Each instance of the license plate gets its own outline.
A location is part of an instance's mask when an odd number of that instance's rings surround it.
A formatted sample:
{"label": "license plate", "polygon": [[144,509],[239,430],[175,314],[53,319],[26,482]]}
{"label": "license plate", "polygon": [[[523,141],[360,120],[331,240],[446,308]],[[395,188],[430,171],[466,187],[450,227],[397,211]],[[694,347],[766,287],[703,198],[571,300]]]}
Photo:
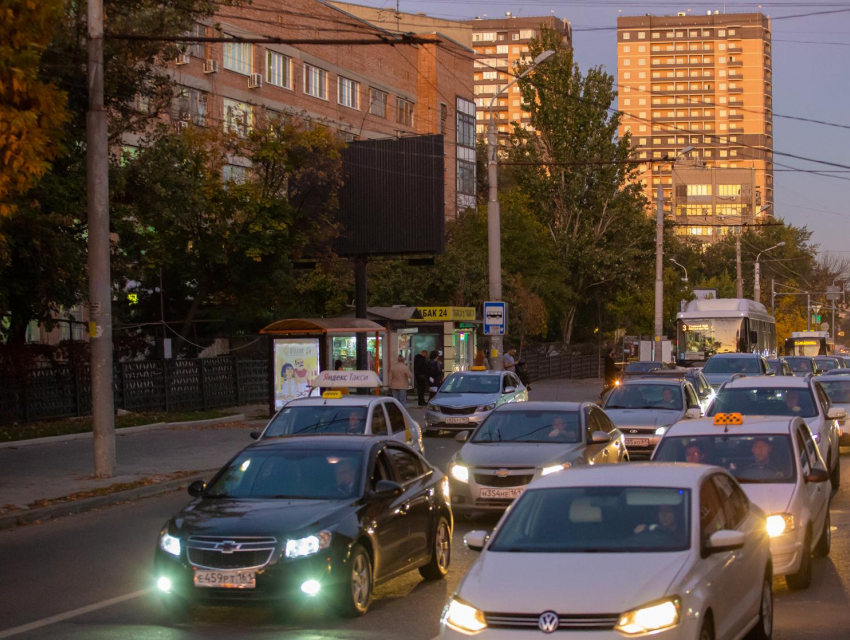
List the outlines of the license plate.
{"label": "license plate", "polygon": [[252,589],[256,588],[256,573],[253,571],[229,571],[225,572],[217,571],[196,571],[194,575],[194,583],[196,587],[209,588]]}
{"label": "license plate", "polygon": [[479,498],[504,499],[514,499],[520,496],[523,492],[525,487],[520,487],[516,488],[480,488]]}
{"label": "license plate", "polygon": [[445,420],[446,424],[465,424],[470,420],[466,417],[446,417]]}
{"label": "license plate", "polygon": [[645,447],[649,446],[650,442],[649,438],[626,438],[626,446]]}

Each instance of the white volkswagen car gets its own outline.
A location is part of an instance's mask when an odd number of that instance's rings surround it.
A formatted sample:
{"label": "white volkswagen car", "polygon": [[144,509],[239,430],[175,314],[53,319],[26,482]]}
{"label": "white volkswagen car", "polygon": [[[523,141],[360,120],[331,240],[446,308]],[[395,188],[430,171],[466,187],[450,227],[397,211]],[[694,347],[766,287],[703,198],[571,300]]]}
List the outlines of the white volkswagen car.
{"label": "white volkswagen car", "polygon": [[534,482],[505,514],[492,534],[482,531],[470,532],[465,538],[468,548],[483,551],[446,606],[441,621],[441,638],[458,639],[472,635],[491,639],[539,638],[541,632],[568,631],[573,640],[610,640],[649,635],[660,640],[736,640],[748,633],[763,640],[771,637],[773,624],[772,567],[764,514],[747,497],[729,473],[714,466],[670,464],[628,464],[576,468],[552,474]]}
{"label": "white volkswagen car", "polygon": [[812,555],[825,556],[829,554],[831,539],[829,510],[830,494],[829,477],[822,457],[805,422],[800,418],[742,416],[738,414],[720,414],[712,418],[705,418],[675,425],[666,433],[654,454],[653,460],[665,462],[690,462],[716,465],[727,469],[739,482],[751,501],[767,513],[767,529],[770,537],[774,574],[785,576],[788,587],[796,589],[809,588],[812,576]]}

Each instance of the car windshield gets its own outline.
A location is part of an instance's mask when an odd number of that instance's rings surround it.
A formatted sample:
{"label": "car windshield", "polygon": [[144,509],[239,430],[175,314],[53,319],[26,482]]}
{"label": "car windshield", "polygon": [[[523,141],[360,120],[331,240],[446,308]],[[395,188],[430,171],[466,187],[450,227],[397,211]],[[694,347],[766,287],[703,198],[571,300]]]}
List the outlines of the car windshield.
{"label": "car windshield", "polygon": [[497,375],[487,375],[455,373],[450,376],[439,390],[442,393],[462,393],[485,394],[496,394],[501,391],[500,384],[501,377]]}
{"label": "car windshield", "polygon": [[683,551],[689,548],[690,491],[686,489],[613,486],[563,487],[527,491],[511,508],[489,548],[488,552],[573,553],[622,553]]}
{"label": "car windshield", "polygon": [[798,416],[804,418],[811,418],[818,415],[816,404],[808,388],[761,387],[757,388],[727,388],[721,390],[707,412],[707,416],[713,416],[719,413],[728,413],[733,412],[748,415],[783,416]]}
{"label": "car windshield", "polygon": [[628,373],[645,373],[653,370],[662,368],[662,363],[656,362],[637,362],[633,363],[626,365],[624,372]]}
{"label": "car windshield", "polygon": [[679,387],[671,384],[657,384],[647,383],[637,385],[629,384],[615,388],[609,395],[604,405],[603,409],[661,409],[682,411],[682,393]]}
{"label": "car windshield", "polygon": [[247,449],[238,455],[206,491],[204,498],[274,498],[343,500],[358,496],[362,493],[361,472],[362,453],[349,451],[335,452],[299,449],[262,451]]}
{"label": "car windshield", "polygon": [[746,373],[757,374],[761,373],[758,358],[752,358],[723,357],[725,358],[710,358],[706,363],[703,369],[704,374],[723,374]]}
{"label": "car windshield", "polygon": [[833,359],[817,359],[816,361],[817,365],[821,370],[830,371],[839,368],[837,361]]}
{"label": "car windshield", "polygon": [[767,362],[769,366],[768,367],[769,372],[776,374],[780,374],[782,370],[781,365],[779,360],[772,359],[768,359]]}
{"label": "car windshield", "polygon": [[832,403],[841,404],[850,404],[850,379],[846,380],[821,380],[821,385]]}
{"label": "car windshield", "polygon": [[518,410],[496,411],[488,417],[474,435],[471,442],[478,443],[511,442],[554,443],[577,443],[581,441],[581,423],[579,413],[574,411]]}
{"label": "car windshield", "polygon": [[341,406],[330,400],[327,404],[319,405],[290,405],[283,408],[275,417],[266,430],[264,437],[316,434],[365,434],[367,411],[367,406]]}
{"label": "car windshield", "polygon": [[689,437],[667,436],[662,439],[653,457],[653,461],[666,462],[687,462],[713,465],[725,468],[741,483],[793,483],[797,479],[790,439],[787,435],[754,435],[738,436],[724,433],[710,436]]}
{"label": "car windshield", "polygon": [[813,372],[813,365],[811,359],[802,357],[800,358],[790,357],[785,359],[792,371],[796,373],[804,373]]}

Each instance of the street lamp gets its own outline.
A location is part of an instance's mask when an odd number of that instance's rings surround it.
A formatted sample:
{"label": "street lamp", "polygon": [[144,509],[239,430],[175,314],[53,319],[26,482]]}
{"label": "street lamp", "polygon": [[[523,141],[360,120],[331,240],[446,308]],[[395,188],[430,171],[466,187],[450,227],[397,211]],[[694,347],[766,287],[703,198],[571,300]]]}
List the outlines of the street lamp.
{"label": "street lamp", "polygon": [[[489,122],[487,134],[488,176],[489,187],[488,208],[488,255],[489,289],[490,301],[500,301],[502,296],[501,266],[500,225],[500,209],[498,199],[498,179],[497,136],[493,108],[495,102],[500,95],[527,75],[540,64],[551,58],[556,52],[552,50],[546,50],[539,54],[527,68],[511,82],[496,92],[489,104]],[[492,365],[495,370],[502,370],[503,338],[500,334],[491,338],[492,348],[495,352],[492,356]]]}
{"label": "street lamp", "polygon": [[[663,185],[659,175],[659,184],[657,190],[656,233],[656,265],[654,325],[653,360],[658,362],[662,361],[662,350],[661,345],[663,326],[663,225],[664,221],[663,206]],[[696,146],[690,145],[682,149],[678,157],[673,160],[673,164],[680,158],[694,150]],[[669,154],[662,161],[670,160]]]}
{"label": "street lamp", "polygon": [[787,244],[783,241],[775,245],[758,253],[755,261],[754,272],[754,302],[760,302],[760,267],[759,260],[761,255],[776,248],[784,246]]}
{"label": "street lamp", "polygon": [[684,272],[684,279],[683,277],[682,282],[687,283],[688,281],[688,276],[686,267],[683,265],[679,263],[673,258],[669,258],[669,261],[681,268]]}

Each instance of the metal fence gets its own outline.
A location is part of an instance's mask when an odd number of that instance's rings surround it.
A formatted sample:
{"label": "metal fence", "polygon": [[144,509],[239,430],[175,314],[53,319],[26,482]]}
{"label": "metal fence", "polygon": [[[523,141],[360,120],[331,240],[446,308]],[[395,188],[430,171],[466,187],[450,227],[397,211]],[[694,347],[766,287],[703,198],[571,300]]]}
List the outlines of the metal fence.
{"label": "metal fence", "polygon": [[[203,410],[251,404],[265,404],[269,402],[268,364],[267,360],[246,360],[233,357],[155,360],[114,364],[115,405],[117,409],[138,412]],[[31,369],[20,377],[0,380],[0,423],[26,422],[91,414],[91,380],[89,366],[58,365]]]}
{"label": "metal fence", "polygon": [[558,378],[564,379],[599,378],[604,368],[601,359],[595,355],[548,355],[537,352],[529,352],[522,355],[525,359],[530,381]]}

